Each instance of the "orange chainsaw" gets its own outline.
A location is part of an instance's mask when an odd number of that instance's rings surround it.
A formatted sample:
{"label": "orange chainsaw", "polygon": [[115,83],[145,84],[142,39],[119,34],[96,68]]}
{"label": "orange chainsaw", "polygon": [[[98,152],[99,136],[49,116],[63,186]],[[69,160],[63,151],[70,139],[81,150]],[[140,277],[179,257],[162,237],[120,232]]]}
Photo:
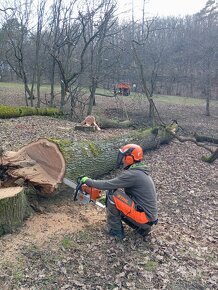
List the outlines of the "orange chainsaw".
{"label": "orange chainsaw", "polygon": [[78,200],[80,204],[87,204],[91,202],[92,202],[98,206],[104,208],[105,208],[105,205],[98,201],[96,200],[102,197],[102,191],[96,188],[90,187],[88,185],[84,184],[81,183],[81,177],[78,177],[77,182],[77,183],[67,178],[64,178],[63,181],[64,184],[74,189],[73,200],[76,201]]}

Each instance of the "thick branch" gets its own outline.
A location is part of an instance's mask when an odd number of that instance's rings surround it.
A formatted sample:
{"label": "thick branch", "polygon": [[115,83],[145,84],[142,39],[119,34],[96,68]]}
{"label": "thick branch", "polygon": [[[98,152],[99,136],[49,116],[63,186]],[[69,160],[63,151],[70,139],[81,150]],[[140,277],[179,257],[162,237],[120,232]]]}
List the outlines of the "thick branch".
{"label": "thick branch", "polygon": [[200,135],[196,134],[194,136],[198,143],[199,142],[207,142],[215,144],[218,144],[218,138],[214,138],[209,136]]}
{"label": "thick branch", "polygon": [[202,160],[210,163],[214,162],[218,157],[218,150],[217,148],[214,152],[214,148],[213,148],[208,145],[202,144],[204,143],[199,143],[195,138],[189,137],[184,137],[180,136],[176,133],[178,126],[178,124],[177,123],[175,127],[175,122],[173,127],[171,126],[166,127],[166,131],[173,136],[178,140],[183,143],[186,142],[191,142],[198,146],[203,148],[210,152],[212,154],[208,157],[203,157]]}

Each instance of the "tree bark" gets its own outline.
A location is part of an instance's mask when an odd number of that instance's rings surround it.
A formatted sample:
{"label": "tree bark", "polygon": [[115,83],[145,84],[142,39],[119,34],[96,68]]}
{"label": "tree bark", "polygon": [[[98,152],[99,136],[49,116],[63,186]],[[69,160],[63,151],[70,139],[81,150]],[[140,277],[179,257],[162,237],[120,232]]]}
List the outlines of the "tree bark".
{"label": "tree bark", "polygon": [[4,234],[13,232],[17,227],[21,226],[25,218],[27,218],[30,214],[30,208],[28,204],[27,199],[24,188],[22,187],[12,187],[8,188],[1,188],[0,191],[0,236]]}
{"label": "tree bark", "polygon": [[218,138],[207,136],[195,134],[194,136],[197,142],[207,142],[215,144],[218,144]]}
{"label": "tree bark", "polygon": [[133,122],[129,120],[121,121],[111,119],[107,119],[103,118],[105,119],[100,119],[98,120],[99,126],[102,128],[100,129],[113,128],[123,128],[134,127],[134,123]]}
{"label": "tree bark", "polygon": [[78,176],[82,175],[86,175],[92,178],[97,178],[115,169],[116,164],[116,160],[119,148],[128,143],[135,143],[141,145],[144,151],[154,149],[158,147],[162,144],[170,142],[173,137],[169,134],[167,134],[164,128],[158,128],[154,130],[149,129],[141,132],[137,131],[130,134],[112,138],[105,140],[89,141],[83,142],[79,142],[64,144],[60,141],[56,140],[60,147],[65,158],[67,166],[66,171],[66,175],[69,179],[76,180]]}
{"label": "tree bark", "polygon": [[165,129],[161,127],[160,128],[148,129],[141,132],[135,131],[130,134],[103,140],[79,142],[74,142],[63,140],[54,140],[40,139],[25,146],[17,152],[6,152],[0,162],[1,169],[0,178],[3,187],[14,186],[19,178],[24,180],[24,184],[32,185],[36,189],[38,194],[45,196],[53,196],[57,191],[58,185],[62,183],[64,175],[69,178],[75,181],[79,176],[84,174],[93,178],[97,178],[115,169],[118,151],[124,144],[131,143],[135,143],[141,145],[144,151],[157,148],[160,144],[167,143],[172,139],[171,135],[166,133]]}

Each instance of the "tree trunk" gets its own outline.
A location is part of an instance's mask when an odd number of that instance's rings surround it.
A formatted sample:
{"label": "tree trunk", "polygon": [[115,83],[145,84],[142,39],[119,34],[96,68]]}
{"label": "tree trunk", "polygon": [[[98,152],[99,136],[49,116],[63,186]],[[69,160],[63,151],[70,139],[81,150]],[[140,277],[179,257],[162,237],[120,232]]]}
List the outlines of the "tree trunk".
{"label": "tree trunk", "polygon": [[206,101],[206,116],[210,116],[210,98],[211,97],[207,96]]}
{"label": "tree trunk", "polygon": [[6,187],[15,185],[18,179],[22,179],[36,189],[38,194],[45,196],[53,196],[58,186],[62,181],[64,176],[76,181],[79,176],[84,174],[93,178],[97,178],[115,169],[117,155],[119,148],[128,143],[135,143],[141,145],[144,151],[157,148],[160,144],[167,143],[174,137],[167,134],[165,128],[156,128],[152,130],[148,129],[141,132],[137,131],[125,135],[104,140],[91,141],[77,142],[73,143],[69,141],[56,139],[52,142],[46,139],[40,139],[25,146],[17,152],[6,152],[0,163],[1,168],[0,175],[2,186]]}
{"label": "tree trunk", "polygon": [[28,204],[27,199],[24,188],[22,187],[12,187],[8,188],[1,188],[0,191],[0,236],[4,234],[13,232],[17,227],[21,226],[25,218],[27,218],[30,214],[30,208]]}
{"label": "tree trunk", "polygon": [[97,86],[97,82],[93,77],[92,80],[92,84],[90,92],[89,101],[88,109],[87,112],[87,116],[92,114],[92,110],[94,105],[95,105],[95,94]]}
{"label": "tree trunk", "polygon": [[164,129],[160,128],[152,131],[151,129],[146,130],[141,132],[136,131],[127,135],[116,137],[111,138],[106,140],[88,141],[84,142],[79,142],[63,144],[61,140],[58,143],[66,160],[67,167],[65,176],[75,181],[79,175],[86,175],[92,178],[97,178],[115,169],[116,164],[116,160],[119,148],[128,143],[135,143],[141,145],[144,151],[153,149],[158,148],[160,144],[167,143],[172,139],[172,136],[168,135]]}
{"label": "tree trunk", "polygon": [[133,127],[135,126],[134,122],[130,121],[131,120],[126,120],[122,121],[110,119],[104,118],[105,119],[101,118],[98,121],[98,123],[101,129],[114,128],[124,128]]}

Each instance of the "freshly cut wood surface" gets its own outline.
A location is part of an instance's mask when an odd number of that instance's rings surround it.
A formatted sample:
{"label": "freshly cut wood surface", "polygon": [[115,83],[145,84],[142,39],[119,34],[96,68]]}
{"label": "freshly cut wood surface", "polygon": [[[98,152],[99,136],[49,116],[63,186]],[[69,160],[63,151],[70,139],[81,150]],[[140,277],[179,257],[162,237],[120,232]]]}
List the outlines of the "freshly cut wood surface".
{"label": "freshly cut wood surface", "polygon": [[19,178],[22,178],[27,181],[34,185],[39,185],[38,191],[42,195],[47,195],[45,196],[53,195],[58,186],[62,182],[65,172],[65,160],[57,144],[46,139],[40,139],[22,147],[18,152],[6,152],[2,159],[0,163],[7,168],[8,168],[6,172],[8,176],[15,180]]}
{"label": "freshly cut wood surface", "polygon": [[22,191],[23,188],[21,187],[10,187],[8,188],[0,188],[0,200],[3,199],[15,196],[21,191]]}

